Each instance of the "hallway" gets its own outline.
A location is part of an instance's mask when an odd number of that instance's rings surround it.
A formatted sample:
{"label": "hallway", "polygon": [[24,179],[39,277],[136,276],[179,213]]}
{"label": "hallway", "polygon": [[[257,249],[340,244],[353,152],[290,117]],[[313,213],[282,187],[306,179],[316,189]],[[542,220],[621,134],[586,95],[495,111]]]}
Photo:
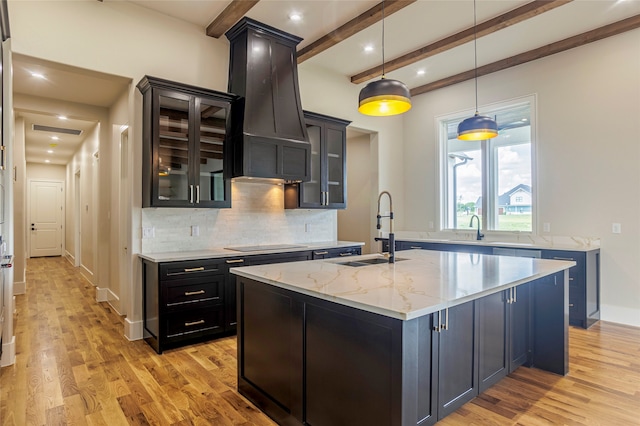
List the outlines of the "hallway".
{"label": "hallway", "polygon": [[[123,320],[105,303],[95,303],[95,288],[63,257],[29,259],[27,265],[27,294],[16,296],[16,364],[0,369],[0,424],[5,425],[198,425],[275,425],[236,392],[236,339],[232,337],[167,351],[159,357],[144,341],[129,342],[123,336]],[[570,374],[563,377],[535,369],[520,368],[437,425],[595,425],[640,425],[640,329],[600,321],[589,330],[570,327]]]}

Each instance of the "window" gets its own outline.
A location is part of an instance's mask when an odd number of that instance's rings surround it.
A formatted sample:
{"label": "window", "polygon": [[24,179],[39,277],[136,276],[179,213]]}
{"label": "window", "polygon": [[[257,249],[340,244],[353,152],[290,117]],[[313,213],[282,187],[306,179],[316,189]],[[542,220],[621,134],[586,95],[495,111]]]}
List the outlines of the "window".
{"label": "window", "polygon": [[457,125],[471,114],[451,116],[440,119],[440,138],[442,158],[441,189],[441,228],[446,229],[470,229],[470,219],[475,214],[481,218],[483,230],[533,232],[534,216],[534,205],[532,167],[533,150],[532,115],[534,98],[529,98],[490,109],[483,109],[483,114],[490,116],[496,120],[500,134],[495,138],[483,141],[461,141],[457,139]]}

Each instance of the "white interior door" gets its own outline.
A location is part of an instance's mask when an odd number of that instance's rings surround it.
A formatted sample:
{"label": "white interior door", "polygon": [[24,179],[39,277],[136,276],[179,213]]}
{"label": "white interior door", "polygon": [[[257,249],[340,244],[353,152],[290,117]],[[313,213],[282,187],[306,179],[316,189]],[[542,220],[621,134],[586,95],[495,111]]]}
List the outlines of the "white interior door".
{"label": "white interior door", "polygon": [[62,229],[63,207],[63,186],[62,182],[51,181],[31,180],[29,188],[29,207],[30,257],[53,256],[58,256],[62,255]]}

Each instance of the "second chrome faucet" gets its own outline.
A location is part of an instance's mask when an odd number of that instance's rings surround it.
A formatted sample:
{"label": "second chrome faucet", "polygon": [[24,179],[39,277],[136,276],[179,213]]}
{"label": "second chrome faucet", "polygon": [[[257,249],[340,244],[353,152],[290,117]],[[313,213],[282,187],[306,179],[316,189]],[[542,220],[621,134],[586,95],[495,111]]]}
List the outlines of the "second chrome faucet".
{"label": "second chrome faucet", "polygon": [[[395,239],[393,231],[393,214],[392,199],[391,194],[387,191],[382,191],[379,195],[378,199],[377,208],[377,223],[376,227],[378,230],[381,229],[381,219],[385,217],[389,217],[389,234],[388,238],[389,250],[389,263],[395,263]],[[383,216],[380,209],[381,205],[381,199],[384,194],[388,195],[389,201],[389,214]]]}

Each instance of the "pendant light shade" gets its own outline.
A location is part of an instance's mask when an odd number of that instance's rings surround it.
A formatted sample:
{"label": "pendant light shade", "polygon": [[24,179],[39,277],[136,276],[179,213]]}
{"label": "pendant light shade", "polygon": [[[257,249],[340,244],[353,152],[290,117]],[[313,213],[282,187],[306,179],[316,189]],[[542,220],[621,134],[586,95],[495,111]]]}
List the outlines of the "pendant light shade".
{"label": "pendant light shade", "polygon": [[382,3],[382,76],[380,80],[369,83],[359,92],[359,104],[358,111],[363,114],[373,116],[388,116],[401,114],[407,111],[411,108],[411,96],[409,90],[405,84],[397,80],[389,79],[385,78],[384,66],[385,62],[384,53],[384,0]]}
{"label": "pendant light shade", "polygon": [[476,0],[474,0],[474,63],[475,101],[476,111],[474,116],[463,120],[458,126],[458,134],[457,139],[467,141],[476,141],[494,138],[498,135],[498,127],[497,122],[489,117],[479,115],[478,110],[477,68],[477,38],[476,29]]}
{"label": "pendant light shade", "polygon": [[489,117],[479,115],[477,111],[474,116],[463,120],[458,126],[458,139],[468,141],[473,141],[484,140],[496,137],[498,134],[498,127],[496,121],[495,121]]}
{"label": "pendant light shade", "polygon": [[378,116],[387,116],[401,114],[407,111],[411,108],[411,98],[409,90],[405,84],[397,80],[383,78],[369,83],[360,91],[359,98],[359,106],[358,111],[365,115]]}

